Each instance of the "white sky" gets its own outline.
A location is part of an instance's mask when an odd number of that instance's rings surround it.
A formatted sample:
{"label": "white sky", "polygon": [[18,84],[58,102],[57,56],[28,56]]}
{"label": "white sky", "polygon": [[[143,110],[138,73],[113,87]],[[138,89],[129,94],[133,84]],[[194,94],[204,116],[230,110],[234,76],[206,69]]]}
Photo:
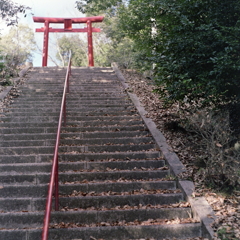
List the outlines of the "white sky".
{"label": "white sky", "polygon": [[[83,17],[83,16],[76,8],[76,1],[78,0],[13,0],[13,2],[20,4],[25,5],[31,8],[32,8],[28,14],[26,18],[25,19],[22,15],[19,22],[19,23],[26,24],[27,24],[35,31],[36,28],[40,28],[43,27],[43,23],[35,23],[33,22],[31,12],[34,16],[41,17],[62,17],[66,18],[77,17]],[[43,33],[35,33],[35,39],[39,47],[42,49],[43,41]],[[42,58],[39,54],[35,54],[33,62],[34,66],[41,66]],[[50,27],[56,27],[57,24],[51,25],[50,23]],[[3,33],[8,29],[5,25],[4,29]],[[48,64],[50,67],[51,63],[50,60],[48,60]],[[54,34],[50,33],[50,40],[52,35]],[[74,24],[74,27],[80,27],[78,26]],[[49,49],[50,51],[50,47],[49,45]]]}

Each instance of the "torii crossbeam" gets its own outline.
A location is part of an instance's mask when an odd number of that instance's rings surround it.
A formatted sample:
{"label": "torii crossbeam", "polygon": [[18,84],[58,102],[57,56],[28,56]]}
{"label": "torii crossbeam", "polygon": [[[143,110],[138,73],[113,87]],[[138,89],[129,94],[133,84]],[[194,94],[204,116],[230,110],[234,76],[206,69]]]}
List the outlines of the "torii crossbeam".
{"label": "torii crossbeam", "polygon": [[[93,28],[92,26],[92,22],[102,22],[104,18],[104,17],[100,16],[96,16],[94,17],[72,18],[59,18],[37,17],[33,17],[34,22],[37,22],[44,23],[44,27],[36,29],[36,32],[43,32],[44,34],[43,48],[42,63],[42,67],[47,66],[48,52],[48,48],[49,32],[65,32],[69,33],[74,32],[87,32],[88,34],[88,55],[89,65],[90,67],[94,66],[93,48],[92,33],[93,32],[98,32],[102,31],[98,28]],[[63,29],[57,28],[51,28],[49,27],[50,23],[56,23],[54,24],[64,23],[64,27]],[[72,24],[78,24],[81,23],[85,23],[87,24],[87,28],[78,28],[74,29],[72,28]]]}

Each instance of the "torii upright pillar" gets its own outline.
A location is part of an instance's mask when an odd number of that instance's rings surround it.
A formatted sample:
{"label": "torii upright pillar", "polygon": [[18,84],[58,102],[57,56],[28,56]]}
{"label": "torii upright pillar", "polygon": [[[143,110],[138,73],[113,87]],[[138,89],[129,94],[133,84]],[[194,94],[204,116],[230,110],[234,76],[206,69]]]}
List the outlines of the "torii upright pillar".
{"label": "torii upright pillar", "polygon": [[[42,61],[42,67],[47,66],[48,52],[49,31],[50,32],[69,32],[67,33],[76,32],[87,32],[88,36],[88,57],[89,65],[90,67],[94,66],[93,45],[92,36],[92,32],[98,32],[102,31],[98,28],[93,28],[92,26],[92,22],[102,22],[104,18],[105,17],[99,16],[95,17],[73,18],[59,18],[37,17],[33,17],[34,22],[39,22],[44,23],[44,27],[36,29],[36,32],[43,32],[44,34],[43,48]],[[64,29],[57,28],[55,29],[49,27],[50,22],[51,23],[64,23]],[[87,23],[87,28],[73,29],[72,26],[73,23],[77,24],[82,23]]]}

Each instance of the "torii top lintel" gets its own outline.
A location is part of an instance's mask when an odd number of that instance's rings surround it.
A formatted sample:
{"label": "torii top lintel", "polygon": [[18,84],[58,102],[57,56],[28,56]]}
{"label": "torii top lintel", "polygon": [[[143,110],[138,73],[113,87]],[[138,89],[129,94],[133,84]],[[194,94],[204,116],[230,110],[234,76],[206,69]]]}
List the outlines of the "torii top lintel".
{"label": "torii top lintel", "polygon": [[[44,27],[36,29],[36,32],[44,32],[44,40],[43,53],[43,57],[42,66],[47,66],[48,46],[48,36],[49,32],[87,32],[88,34],[88,50],[89,62],[89,66],[94,66],[93,55],[92,33],[93,32],[100,32],[100,28],[93,28],[92,26],[92,22],[102,22],[104,18],[103,16],[96,16],[92,17],[72,18],[61,18],[39,17],[33,17],[34,22],[44,23]],[[64,23],[64,29],[57,28],[55,29],[49,27],[49,23],[54,23],[58,24],[60,23]],[[74,29],[72,28],[72,24],[78,24],[80,23],[87,23],[87,28],[82,28]]]}
{"label": "torii top lintel", "polygon": [[90,17],[74,18],[58,18],[42,17],[33,17],[34,22],[39,22],[43,23],[47,21],[47,22],[52,23],[64,23],[66,19],[67,20],[71,20],[73,24],[74,23],[87,23],[88,21],[95,22],[102,22],[104,18],[103,16],[93,16],[95,17]]}

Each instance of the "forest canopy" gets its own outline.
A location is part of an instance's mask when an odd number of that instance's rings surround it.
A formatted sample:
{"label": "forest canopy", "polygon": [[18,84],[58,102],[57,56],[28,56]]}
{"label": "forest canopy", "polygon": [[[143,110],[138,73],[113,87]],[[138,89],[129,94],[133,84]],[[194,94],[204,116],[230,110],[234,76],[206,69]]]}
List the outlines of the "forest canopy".
{"label": "forest canopy", "polygon": [[131,39],[132,52],[135,57],[134,66],[144,70],[149,69],[153,70],[156,82],[159,87],[157,91],[164,96],[166,101],[197,101],[204,106],[210,104],[219,105],[232,101],[239,101],[240,97],[240,57],[239,53],[240,47],[239,41],[240,37],[240,1],[232,0],[225,1],[221,0],[212,1],[208,0],[163,0],[159,1],[151,0],[139,0],[121,1],[113,0],[109,1],[103,0],[99,1],[88,0],[84,1],[77,1],[77,5],[80,11],[87,14],[104,14],[107,18],[105,27],[107,34],[111,39],[114,44],[118,44],[127,39]]}
{"label": "forest canopy", "polygon": [[10,0],[1,0],[0,5],[0,16],[3,21],[8,25],[6,26],[15,25],[18,21],[18,13],[26,14],[25,13],[25,11],[30,8],[26,6],[17,4]]}

